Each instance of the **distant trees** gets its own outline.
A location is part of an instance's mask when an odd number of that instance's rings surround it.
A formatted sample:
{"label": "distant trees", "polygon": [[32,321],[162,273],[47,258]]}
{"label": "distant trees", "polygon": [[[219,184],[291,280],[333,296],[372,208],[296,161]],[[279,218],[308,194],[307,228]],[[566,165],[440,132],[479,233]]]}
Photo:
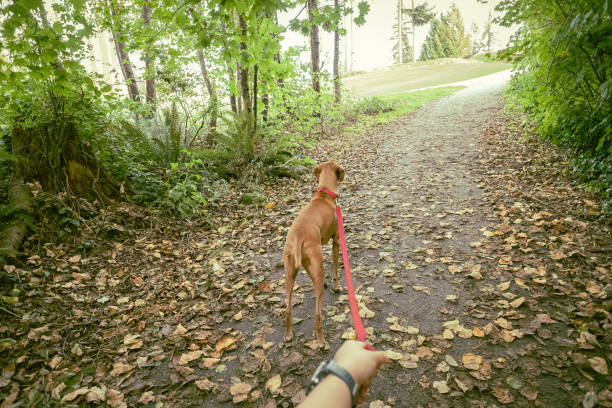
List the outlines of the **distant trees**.
{"label": "distant trees", "polygon": [[[396,11],[396,18],[394,19],[393,32],[391,39],[393,42],[393,46],[392,50],[393,54],[393,60],[395,64],[407,63],[413,59],[413,47],[411,47],[408,36],[411,32],[408,19],[403,18],[402,14],[405,14],[405,9],[400,13],[401,0],[398,0],[398,7]],[[399,29],[401,24],[401,30]]]}
{"label": "distant trees", "polygon": [[415,63],[415,56],[414,52],[415,46],[415,33],[416,27],[419,27],[429,23],[435,18],[434,8],[428,6],[427,2],[422,3],[422,4],[415,7],[414,4],[414,0],[412,0],[412,8],[404,10],[407,14],[412,25],[412,47],[413,51],[412,56],[412,62]]}
{"label": "distant trees", "polygon": [[483,48],[485,48],[487,52],[490,52],[492,46],[496,40],[496,34],[493,30],[493,21],[490,11],[488,17],[488,18],[484,25],[482,34],[481,41]]}
{"label": "distant trees", "polygon": [[445,14],[441,14],[439,19],[433,20],[428,34],[422,49],[420,59],[424,60],[449,57],[454,58],[467,56],[471,54],[472,50],[470,35],[466,32],[461,14],[457,6],[453,3],[449,11]]}

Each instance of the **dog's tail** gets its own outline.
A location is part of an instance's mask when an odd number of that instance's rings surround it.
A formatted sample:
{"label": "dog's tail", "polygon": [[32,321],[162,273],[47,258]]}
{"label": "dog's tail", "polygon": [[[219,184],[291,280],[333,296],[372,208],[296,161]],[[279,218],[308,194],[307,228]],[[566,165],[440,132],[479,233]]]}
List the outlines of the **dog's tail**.
{"label": "dog's tail", "polygon": [[294,246],[293,255],[295,266],[296,269],[300,268],[301,264],[301,256],[302,250],[303,240],[299,239],[297,239]]}
{"label": "dog's tail", "polygon": [[301,254],[302,250],[303,240],[298,237],[294,237],[288,241],[285,248],[285,267],[291,267],[295,269],[299,269],[301,265]]}

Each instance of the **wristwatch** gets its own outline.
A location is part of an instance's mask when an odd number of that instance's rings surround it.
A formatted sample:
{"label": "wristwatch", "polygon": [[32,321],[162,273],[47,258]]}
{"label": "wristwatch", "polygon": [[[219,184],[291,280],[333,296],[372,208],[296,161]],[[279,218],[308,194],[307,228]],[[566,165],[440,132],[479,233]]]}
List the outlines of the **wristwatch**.
{"label": "wristwatch", "polygon": [[345,382],[349,389],[351,396],[351,406],[354,408],[357,406],[359,390],[359,385],[354,380],[351,374],[332,360],[328,361],[324,361],[319,365],[312,378],[308,391],[309,392],[321,382],[328,374],[332,374],[338,377]]}

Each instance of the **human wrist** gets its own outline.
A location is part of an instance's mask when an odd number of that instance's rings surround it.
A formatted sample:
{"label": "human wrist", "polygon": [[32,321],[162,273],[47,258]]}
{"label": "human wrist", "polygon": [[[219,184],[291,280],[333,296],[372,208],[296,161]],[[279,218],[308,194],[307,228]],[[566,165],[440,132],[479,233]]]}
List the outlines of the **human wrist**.
{"label": "human wrist", "polygon": [[343,359],[339,359],[335,358],[333,360],[337,365],[345,370],[352,376],[353,380],[356,384],[361,385],[362,381],[363,381],[359,376],[359,371],[356,366],[355,368],[350,362],[346,361],[343,361]]}

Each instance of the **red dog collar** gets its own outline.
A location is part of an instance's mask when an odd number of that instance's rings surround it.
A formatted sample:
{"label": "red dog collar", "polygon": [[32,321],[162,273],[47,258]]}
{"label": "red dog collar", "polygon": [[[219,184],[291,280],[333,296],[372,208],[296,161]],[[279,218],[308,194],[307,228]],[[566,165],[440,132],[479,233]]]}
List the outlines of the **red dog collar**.
{"label": "red dog collar", "polygon": [[339,195],[331,191],[321,187],[317,189],[317,192],[322,192],[330,195],[335,198]]}

